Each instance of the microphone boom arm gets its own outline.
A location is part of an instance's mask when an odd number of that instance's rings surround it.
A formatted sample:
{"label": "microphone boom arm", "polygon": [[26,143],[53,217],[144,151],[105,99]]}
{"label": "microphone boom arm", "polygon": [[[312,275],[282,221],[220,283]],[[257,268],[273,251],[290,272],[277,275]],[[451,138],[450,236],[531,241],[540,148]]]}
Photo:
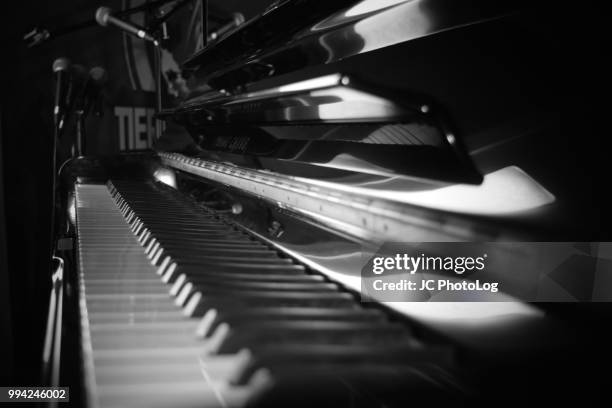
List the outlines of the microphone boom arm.
{"label": "microphone boom arm", "polygon": [[[95,18],[91,18],[84,21],[69,24],[51,29],[40,27],[35,27],[23,36],[23,39],[29,48],[37,46],[47,41],[94,26],[99,26]],[[117,17],[123,17],[144,11],[149,11],[155,8],[177,0],[155,0],[144,4],[120,11],[116,13]],[[156,25],[162,23],[167,19],[169,14],[173,13],[176,8],[192,0],[178,0],[179,4],[164,16],[153,23],[150,28],[157,28]]]}

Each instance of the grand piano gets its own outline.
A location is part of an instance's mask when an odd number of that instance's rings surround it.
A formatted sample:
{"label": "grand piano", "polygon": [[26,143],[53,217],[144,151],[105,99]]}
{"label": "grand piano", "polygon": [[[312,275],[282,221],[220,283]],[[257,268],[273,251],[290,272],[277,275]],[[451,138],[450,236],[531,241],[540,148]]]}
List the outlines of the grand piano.
{"label": "grand piano", "polygon": [[[543,303],[549,296],[521,299],[521,290],[466,301],[437,293],[425,300],[407,297],[393,302],[368,298],[362,291],[362,269],[368,257],[387,242],[404,242],[418,248],[437,242],[503,242],[596,241],[600,237],[601,213],[583,199],[590,188],[588,162],[582,162],[573,142],[561,132],[562,93],[554,70],[563,57],[556,35],[560,22],[548,17],[542,5],[514,1],[370,0],[288,0],[276,2],[258,16],[225,33],[182,62],[181,71],[187,90],[175,106],[159,106],[158,119],[166,122],[166,131],[153,151],[73,158],[61,168],[58,221],[57,268],[44,357],[46,377],[50,385],[71,385],[71,401],[77,407],[266,407],[270,406],[403,407],[416,403],[481,405],[525,402],[524,389],[543,401],[569,384],[567,372],[580,369],[582,361],[569,355],[575,344],[572,331]],[[501,265],[520,263],[526,252],[505,251]],[[498,276],[517,289],[521,285],[505,268]]]}

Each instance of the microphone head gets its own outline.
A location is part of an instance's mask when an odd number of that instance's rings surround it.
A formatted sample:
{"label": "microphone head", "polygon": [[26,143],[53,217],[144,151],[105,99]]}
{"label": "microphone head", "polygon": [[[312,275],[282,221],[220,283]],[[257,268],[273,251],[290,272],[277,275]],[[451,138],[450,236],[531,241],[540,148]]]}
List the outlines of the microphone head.
{"label": "microphone head", "polygon": [[111,8],[105,7],[100,7],[96,10],[95,17],[95,18],[98,24],[102,26],[106,26],[108,22],[108,19],[112,12]]}
{"label": "microphone head", "polygon": [[57,58],[53,63],[53,71],[54,73],[67,70],[70,66],[70,61],[66,58]]}
{"label": "microphone head", "polygon": [[237,26],[242,24],[245,22],[245,18],[243,14],[238,12],[234,13],[233,12],[232,16],[234,23]]}
{"label": "microphone head", "polygon": [[107,74],[104,68],[97,66],[92,68],[91,68],[89,72],[89,76],[92,81],[98,85],[101,85],[105,83],[107,79]]}

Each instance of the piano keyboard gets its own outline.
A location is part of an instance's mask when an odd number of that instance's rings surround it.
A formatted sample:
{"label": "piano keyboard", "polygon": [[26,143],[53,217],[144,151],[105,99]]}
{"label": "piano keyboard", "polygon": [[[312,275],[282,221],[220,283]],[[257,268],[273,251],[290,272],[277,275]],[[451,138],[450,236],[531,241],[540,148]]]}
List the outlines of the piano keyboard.
{"label": "piano keyboard", "polygon": [[397,392],[454,392],[454,383],[448,373],[452,363],[452,352],[449,347],[427,344],[419,339],[407,323],[394,321],[381,309],[362,305],[354,294],[254,238],[215,213],[169,187],[153,182],[113,181],[106,184],[79,184],[75,186],[77,219],[82,336],[89,407],[234,407],[291,403],[296,406],[316,398],[343,404],[357,396],[360,401],[371,401],[375,405],[397,401]]}

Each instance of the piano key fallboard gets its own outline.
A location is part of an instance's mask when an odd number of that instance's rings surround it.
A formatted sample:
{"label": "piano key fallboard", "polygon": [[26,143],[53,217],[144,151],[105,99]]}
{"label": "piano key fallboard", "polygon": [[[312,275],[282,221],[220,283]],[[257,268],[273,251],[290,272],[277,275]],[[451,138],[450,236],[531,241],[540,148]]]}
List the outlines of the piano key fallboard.
{"label": "piano key fallboard", "polygon": [[227,407],[284,405],[307,406],[316,400],[345,406],[356,397],[370,406],[401,405],[407,391],[448,397],[458,391],[450,373],[454,357],[450,347],[430,344],[418,338],[408,322],[396,319],[379,306],[361,304],[353,293],[243,231],[212,210],[159,183],[115,180],[102,184],[77,184],[75,188],[79,258],[82,346],[88,405],[96,407]]}

